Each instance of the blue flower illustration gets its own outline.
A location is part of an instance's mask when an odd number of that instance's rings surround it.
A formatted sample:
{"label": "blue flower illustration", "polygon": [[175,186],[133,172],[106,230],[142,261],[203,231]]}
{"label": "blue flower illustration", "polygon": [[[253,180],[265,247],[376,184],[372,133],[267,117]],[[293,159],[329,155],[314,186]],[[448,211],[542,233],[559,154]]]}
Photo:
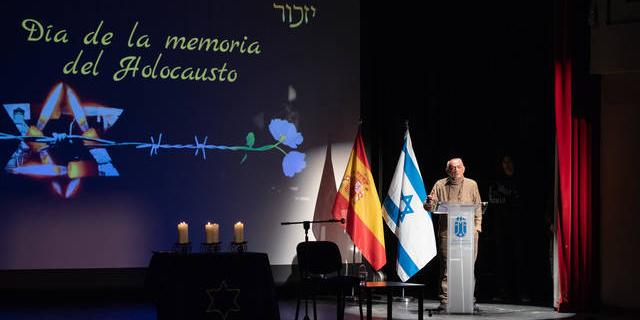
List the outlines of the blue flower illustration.
{"label": "blue flower illustration", "polygon": [[292,151],[284,156],[282,164],[283,170],[285,175],[289,177],[293,177],[297,173],[301,172],[306,166],[305,158],[305,154],[297,151]]}
{"label": "blue flower illustration", "polygon": [[283,139],[282,143],[294,149],[303,142],[303,138],[302,134],[297,131],[295,125],[285,120],[279,119],[272,119],[269,125],[269,130],[274,138],[278,141]]}

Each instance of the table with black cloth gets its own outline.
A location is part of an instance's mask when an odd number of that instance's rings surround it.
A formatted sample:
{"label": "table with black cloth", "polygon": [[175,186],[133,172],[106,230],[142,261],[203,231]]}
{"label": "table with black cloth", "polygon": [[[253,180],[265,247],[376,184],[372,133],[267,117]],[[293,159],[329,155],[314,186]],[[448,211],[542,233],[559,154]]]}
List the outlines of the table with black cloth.
{"label": "table with black cloth", "polygon": [[263,253],[191,253],[187,254],[166,252],[154,252],[146,275],[145,286],[150,292],[156,305],[157,319],[187,319],[191,320],[202,319],[280,319],[277,299],[268,257]]}

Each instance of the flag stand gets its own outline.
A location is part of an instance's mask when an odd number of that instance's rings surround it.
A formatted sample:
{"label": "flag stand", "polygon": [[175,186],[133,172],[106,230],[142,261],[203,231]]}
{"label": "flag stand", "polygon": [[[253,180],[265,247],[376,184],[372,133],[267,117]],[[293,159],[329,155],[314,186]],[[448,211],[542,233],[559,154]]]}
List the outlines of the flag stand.
{"label": "flag stand", "polygon": [[[352,276],[356,276],[354,271],[354,267],[356,264],[356,251],[357,249],[355,244],[353,244],[352,255],[352,264],[350,268],[349,267],[349,271],[348,275]],[[351,294],[351,295],[345,297],[345,300],[351,302],[358,302],[360,298],[355,295],[355,287],[352,287]],[[361,263],[363,263],[362,260]]]}
{"label": "flag stand", "polygon": [[405,296],[405,290],[403,287],[401,292],[402,292],[400,297],[396,296],[393,297],[393,301],[396,302],[402,302],[407,303],[411,302],[415,300],[415,298]]}

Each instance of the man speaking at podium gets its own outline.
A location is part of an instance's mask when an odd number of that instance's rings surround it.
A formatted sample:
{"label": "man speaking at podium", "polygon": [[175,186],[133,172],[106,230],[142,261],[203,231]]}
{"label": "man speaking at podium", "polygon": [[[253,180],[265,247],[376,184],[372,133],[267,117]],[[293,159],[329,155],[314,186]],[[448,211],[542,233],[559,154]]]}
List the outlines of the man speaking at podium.
{"label": "man speaking at podium", "polygon": [[[459,203],[468,204],[479,204],[475,211],[474,264],[477,257],[478,241],[478,234],[481,230],[482,217],[481,200],[477,183],[473,180],[464,177],[465,168],[461,158],[453,158],[446,163],[446,172],[449,177],[438,180],[433,187],[424,204],[425,210],[432,212],[436,209],[439,202]],[[443,255],[440,270],[441,285],[440,298],[441,302],[439,309],[446,309],[448,296],[447,262],[448,219],[445,216],[439,219],[438,228],[438,239],[440,248],[439,252]]]}

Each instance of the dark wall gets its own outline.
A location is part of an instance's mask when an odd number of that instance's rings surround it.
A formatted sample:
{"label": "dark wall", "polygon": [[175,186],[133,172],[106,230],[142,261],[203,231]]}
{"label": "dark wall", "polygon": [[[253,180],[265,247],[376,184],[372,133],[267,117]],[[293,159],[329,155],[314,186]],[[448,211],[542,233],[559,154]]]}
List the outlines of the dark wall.
{"label": "dark wall", "polygon": [[628,73],[624,74],[603,76],[602,85],[602,98],[601,119],[602,125],[600,158],[601,182],[601,225],[595,227],[601,232],[601,240],[599,248],[601,254],[598,258],[601,268],[600,292],[602,303],[607,306],[633,308],[640,306],[640,297],[637,293],[637,289],[640,285],[640,277],[637,271],[640,267],[640,261],[637,250],[640,246],[640,234],[635,230],[640,223],[640,205],[637,199],[640,192],[640,183],[633,173],[633,169],[640,161],[640,107],[640,73]]}
{"label": "dark wall", "polygon": [[[457,4],[445,2],[430,3],[410,10],[402,6],[384,7],[363,2],[362,51],[362,114],[371,160],[382,196],[386,195],[400,151],[406,120],[410,128],[415,151],[426,186],[429,191],[436,180],[442,178],[446,161],[453,157],[462,157],[467,168],[466,176],[476,180],[485,199],[488,185],[497,175],[500,156],[507,153],[515,157],[516,173],[520,178],[524,204],[522,213],[526,218],[520,227],[526,239],[528,267],[525,271],[529,276],[528,292],[539,300],[549,302],[552,294],[549,255],[549,236],[547,222],[552,213],[554,141],[553,134],[552,22],[553,6],[547,2],[534,3],[526,7],[487,3],[466,5],[462,11]],[[501,248],[495,242],[494,221],[489,207],[483,224],[477,268],[479,298],[488,298],[494,295],[492,282],[501,275],[496,274],[495,253]],[[432,295],[436,293],[437,267],[440,262],[437,258],[412,280],[428,282]],[[395,264],[396,238],[386,230],[388,263],[384,270],[391,279],[396,278]]]}
{"label": "dark wall", "polygon": [[640,277],[636,271],[640,265],[636,249],[640,247],[640,235],[634,229],[640,222],[637,195],[640,191],[640,184],[633,176],[633,168],[640,160],[640,133],[638,129],[640,118],[640,76],[638,72],[640,64],[640,42],[636,40],[640,34],[640,4],[636,2],[593,0],[590,34],[591,59],[590,64],[592,73],[601,75],[601,95],[599,112],[601,128],[599,138],[600,177],[598,205],[594,208],[600,213],[596,218],[600,223],[594,226],[594,232],[600,233],[599,242],[595,249],[600,253],[595,257],[600,269],[599,293],[601,304],[605,307],[637,309],[640,304],[640,299],[635,290],[640,284]]}

